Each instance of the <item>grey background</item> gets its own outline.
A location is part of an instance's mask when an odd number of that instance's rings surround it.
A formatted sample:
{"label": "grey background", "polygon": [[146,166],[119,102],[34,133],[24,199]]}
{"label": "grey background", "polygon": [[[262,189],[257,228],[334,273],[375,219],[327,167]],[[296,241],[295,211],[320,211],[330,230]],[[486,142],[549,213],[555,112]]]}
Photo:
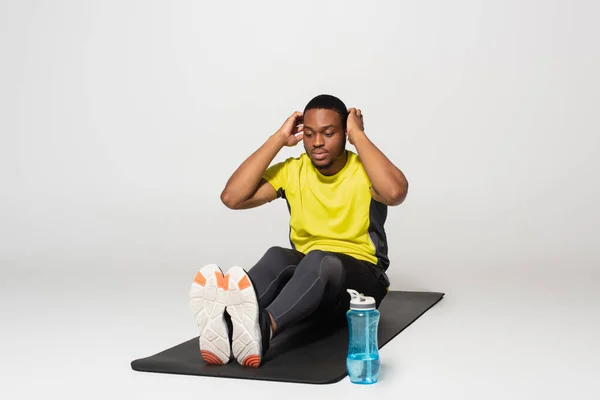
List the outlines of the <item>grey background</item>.
{"label": "grey background", "polygon": [[[248,398],[262,398],[269,387],[291,398],[394,394],[401,398],[499,399],[504,398],[598,398],[600,303],[595,293],[599,281],[598,210],[600,54],[597,3],[585,1],[390,1],[216,2],[118,1],[4,1],[0,3],[0,179],[2,191],[0,202],[0,393],[7,398],[191,398],[237,392]],[[407,176],[411,188],[405,204],[390,210],[387,226],[392,264],[389,271],[393,290],[427,290],[447,292],[444,300],[382,350],[383,374],[381,383],[364,389],[345,381],[325,387],[146,374],[131,371],[128,362],[172,346],[197,334],[187,303],[187,291],[196,270],[207,262],[250,267],[270,245],[287,245],[288,215],[283,201],[243,212],[227,210],[218,197],[232,171],[294,112],[319,93],[330,93],[363,110],[367,134]],[[280,152],[275,161],[302,152],[300,146]]]}

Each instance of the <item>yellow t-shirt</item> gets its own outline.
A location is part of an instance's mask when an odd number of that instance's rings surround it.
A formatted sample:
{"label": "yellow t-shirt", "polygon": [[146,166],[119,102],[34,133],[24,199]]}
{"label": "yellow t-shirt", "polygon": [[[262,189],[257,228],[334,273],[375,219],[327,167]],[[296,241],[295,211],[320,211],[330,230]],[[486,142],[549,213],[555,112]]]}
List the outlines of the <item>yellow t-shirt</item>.
{"label": "yellow t-shirt", "polygon": [[312,250],[321,250],[341,253],[376,264],[386,270],[389,265],[387,240],[384,225],[387,215],[387,206],[373,199],[370,191],[371,183],[357,154],[347,150],[348,159],[344,167],[334,176],[324,176],[313,165],[309,157],[304,153],[296,158],[289,158],[284,161],[270,166],[262,177],[272,185],[280,197],[286,199],[290,215],[290,241],[292,248],[305,254]]}

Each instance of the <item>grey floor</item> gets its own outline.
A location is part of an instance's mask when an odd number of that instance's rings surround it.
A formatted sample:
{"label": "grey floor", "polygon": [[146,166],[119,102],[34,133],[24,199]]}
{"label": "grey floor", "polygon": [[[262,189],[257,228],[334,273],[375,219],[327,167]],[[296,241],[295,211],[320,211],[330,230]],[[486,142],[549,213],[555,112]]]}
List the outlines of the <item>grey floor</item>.
{"label": "grey floor", "polygon": [[399,399],[599,399],[600,389],[597,378],[600,371],[600,301],[597,294],[599,275],[592,269],[568,276],[541,275],[529,279],[493,277],[455,279],[452,289],[442,301],[381,350],[382,376],[378,384],[366,387],[351,384],[347,379],[336,384],[320,386],[143,373],[130,370],[130,360],[153,354],[196,335],[194,323],[187,307],[187,291],[193,274],[191,270],[134,271],[93,268],[73,271],[47,265],[34,269],[2,269],[0,277],[0,315],[2,323],[0,346],[0,398],[7,399],[201,399],[239,393],[246,399],[282,397],[294,399],[389,395]]}

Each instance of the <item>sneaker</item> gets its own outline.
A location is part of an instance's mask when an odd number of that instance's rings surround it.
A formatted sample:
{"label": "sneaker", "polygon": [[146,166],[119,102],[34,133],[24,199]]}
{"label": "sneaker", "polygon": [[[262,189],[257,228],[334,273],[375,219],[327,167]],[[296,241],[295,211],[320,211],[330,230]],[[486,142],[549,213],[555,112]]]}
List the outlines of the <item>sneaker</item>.
{"label": "sneaker", "polygon": [[202,357],[207,364],[227,364],[231,358],[230,332],[228,328],[224,312],[227,305],[227,281],[219,267],[215,264],[208,264],[198,271],[190,290],[190,306],[199,328],[199,346]]}
{"label": "sneaker", "polygon": [[239,364],[249,367],[259,367],[268,349],[271,336],[271,325],[270,318],[267,312],[259,306],[255,289],[248,274],[240,266],[234,266],[228,271],[226,279],[229,283],[229,303],[227,311],[231,318],[233,327],[232,342],[233,355]]}

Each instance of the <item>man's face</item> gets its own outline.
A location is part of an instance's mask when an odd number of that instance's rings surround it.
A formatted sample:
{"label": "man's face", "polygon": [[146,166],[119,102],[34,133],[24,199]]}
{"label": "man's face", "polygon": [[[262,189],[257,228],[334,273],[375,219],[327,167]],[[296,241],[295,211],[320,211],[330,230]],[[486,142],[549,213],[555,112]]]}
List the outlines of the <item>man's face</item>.
{"label": "man's face", "polygon": [[[303,141],[306,152],[315,167],[325,173],[332,169],[337,169],[337,161],[346,162],[340,157],[344,154],[345,148],[345,144],[346,132],[343,131],[340,115],[333,110],[323,109],[309,109],[304,115],[303,122],[304,126],[303,131]],[[330,171],[334,173],[338,171]]]}

